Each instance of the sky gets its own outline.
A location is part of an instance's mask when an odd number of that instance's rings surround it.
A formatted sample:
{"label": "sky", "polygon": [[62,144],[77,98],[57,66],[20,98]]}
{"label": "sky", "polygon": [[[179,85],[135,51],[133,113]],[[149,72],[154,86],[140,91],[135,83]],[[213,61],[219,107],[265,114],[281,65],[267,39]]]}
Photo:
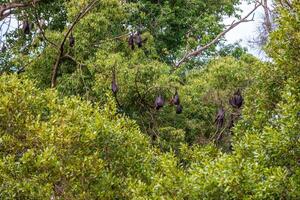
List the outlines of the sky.
{"label": "sky", "polygon": [[[258,36],[258,27],[262,24],[263,9],[259,8],[255,13],[254,17],[254,21],[243,23],[238,26],[226,34],[225,37],[227,39],[227,43],[232,43],[239,42],[243,47],[247,47],[248,51],[255,56],[261,59],[266,59],[266,57],[263,51],[250,45],[249,41]],[[255,4],[250,4],[250,5],[245,2],[240,5],[240,9],[242,10],[241,15],[244,16],[250,12],[253,8]],[[224,19],[224,23],[227,24],[231,24],[234,19],[235,21],[235,18],[226,18],[228,19]],[[251,19],[252,15],[250,18]]]}

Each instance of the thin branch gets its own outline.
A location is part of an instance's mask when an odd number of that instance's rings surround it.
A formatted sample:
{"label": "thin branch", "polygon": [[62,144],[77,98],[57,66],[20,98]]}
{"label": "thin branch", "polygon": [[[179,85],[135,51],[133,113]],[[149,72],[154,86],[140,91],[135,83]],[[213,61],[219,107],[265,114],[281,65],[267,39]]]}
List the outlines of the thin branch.
{"label": "thin branch", "polygon": [[199,55],[204,51],[211,47],[212,45],[216,44],[219,40],[221,38],[227,33],[242,23],[247,22],[253,21],[254,15],[253,15],[252,19],[248,20],[249,16],[253,14],[257,9],[257,8],[261,6],[263,4],[260,2],[258,2],[252,10],[244,17],[238,21],[237,22],[233,21],[229,27],[222,32],[217,35],[213,40],[204,46],[191,52],[186,52],[184,56],[174,65],[175,69],[180,67],[183,63],[189,60],[190,58],[195,57]]}
{"label": "thin branch", "polygon": [[152,105],[146,101],[144,97],[141,95],[138,85],[138,76],[140,72],[138,67],[137,69],[137,72],[135,76],[135,87],[139,100],[140,105],[144,106],[142,107],[147,107],[147,110],[150,106],[150,108],[154,109],[154,105]]}
{"label": "thin branch", "polygon": [[59,47],[59,53],[55,63],[53,66],[52,70],[51,81],[51,88],[53,88],[56,86],[57,74],[59,66],[61,59],[64,55],[64,46],[67,39],[70,34],[74,28],[77,23],[92,9],[95,4],[96,4],[97,0],[94,0],[89,4],[83,9],[82,9],[73,22],[67,31]]}
{"label": "thin branch", "polygon": [[105,39],[101,41],[97,44],[94,46],[96,47],[100,46],[99,45],[110,41],[119,39],[124,37],[130,35],[130,33],[125,33],[111,38]]}
{"label": "thin branch", "polygon": [[0,15],[0,21],[4,19],[12,14],[12,11],[10,10],[6,12],[4,12],[1,14]]}
{"label": "thin branch", "polygon": [[59,49],[59,46],[53,42],[48,39],[45,34],[45,32],[43,28],[40,23],[41,20],[40,19],[37,12],[36,11],[35,9],[34,11],[34,16],[37,22],[38,23],[36,23],[41,33],[44,40],[50,44],[58,49]]}
{"label": "thin branch", "polygon": [[285,0],[285,2],[291,10],[292,9],[293,9],[292,3],[288,0]]}
{"label": "thin branch", "polygon": [[280,0],[279,3],[280,3],[282,7],[287,8],[288,6],[288,9],[293,10],[292,2],[291,2],[288,0]]}
{"label": "thin branch", "polygon": [[41,1],[42,0],[31,0],[33,1],[25,2],[20,2],[4,3],[0,4],[0,21],[4,19],[11,14],[12,14],[12,10],[18,8],[24,8],[28,7],[33,6],[37,3]]}
{"label": "thin branch", "polygon": [[272,26],[270,12],[268,5],[268,0],[264,0],[262,6],[264,10],[265,16],[265,25],[267,33],[270,33],[272,30]]}

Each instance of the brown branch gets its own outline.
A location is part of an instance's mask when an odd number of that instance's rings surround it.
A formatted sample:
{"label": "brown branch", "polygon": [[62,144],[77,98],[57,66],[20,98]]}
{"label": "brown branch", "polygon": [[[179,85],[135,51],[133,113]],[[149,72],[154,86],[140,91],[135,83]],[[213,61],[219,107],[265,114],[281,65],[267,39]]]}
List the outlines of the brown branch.
{"label": "brown branch", "polygon": [[74,28],[77,23],[92,9],[95,4],[96,4],[97,0],[94,0],[89,4],[83,9],[82,9],[73,22],[67,31],[59,47],[59,53],[55,63],[52,68],[51,83],[51,88],[53,88],[56,86],[57,74],[58,70],[61,60],[64,55],[64,46],[67,39],[70,34]]}
{"label": "brown branch", "polygon": [[248,20],[249,16],[253,14],[257,9],[257,8],[261,6],[262,4],[261,2],[257,2],[255,6],[246,16],[242,18],[238,21],[237,22],[233,21],[231,25],[226,29],[222,32],[217,35],[213,40],[204,46],[191,52],[186,52],[184,56],[176,63],[174,67],[175,69],[177,68],[185,62],[189,60],[190,58],[195,57],[199,55],[204,51],[211,47],[212,45],[216,44],[219,40],[221,38],[227,33],[242,23],[247,22],[253,21],[254,16],[254,14],[252,19]]}
{"label": "brown branch", "polygon": [[122,38],[126,36],[130,35],[130,33],[126,33],[124,34],[123,34],[110,38],[100,41],[97,45],[94,46],[97,47],[98,47],[99,44],[101,44],[114,40],[118,40],[116,39]]}
{"label": "brown branch", "polygon": [[264,0],[262,6],[264,10],[265,16],[265,26],[267,33],[270,33],[272,30],[272,25],[271,21],[270,12],[268,5],[268,0]]}
{"label": "brown branch", "polygon": [[41,33],[44,40],[50,44],[58,49],[59,49],[58,45],[51,41],[46,37],[45,32],[43,28],[40,23],[40,19],[37,12],[36,11],[35,9],[34,11],[34,16],[37,22],[38,23],[36,23]]}
{"label": "brown branch", "polygon": [[288,0],[280,0],[279,2],[283,8],[287,8],[288,6],[288,9],[293,10],[292,2],[291,2]]}
{"label": "brown branch", "polygon": [[288,0],[285,0],[285,2],[291,10],[292,9],[293,9],[292,3]]}
{"label": "brown branch", "polygon": [[18,2],[6,3],[0,4],[0,21],[4,19],[11,14],[12,14],[12,9],[20,8],[24,8],[33,6],[37,3],[41,1],[42,0],[31,0],[33,1],[25,2]]}
{"label": "brown branch", "polygon": [[8,11],[4,13],[4,12],[0,14],[0,21],[1,21],[6,18],[12,14],[12,11],[10,10]]}
{"label": "brown branch", "polygon": [[138,86],[138,76],[140,72],[138,67],[137,72],[135,76],[135,87],[138,97],[139,101],[138,103],[144,107],[148,109],[149,108],[150,108],[154,109],[154,105],[152,105],[146,101],[145,96],[147,95],[144,95],[144,98],[141,94]]}

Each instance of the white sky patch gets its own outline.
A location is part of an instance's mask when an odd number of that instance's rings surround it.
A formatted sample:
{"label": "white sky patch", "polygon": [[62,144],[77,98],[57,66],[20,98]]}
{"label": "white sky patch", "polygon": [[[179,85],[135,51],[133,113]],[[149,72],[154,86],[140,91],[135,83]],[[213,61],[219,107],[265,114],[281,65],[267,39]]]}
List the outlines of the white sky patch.
{"label": "white sky patch", "polygon": [[[249,52],[250,53],[259,58],[265,60],[266,58],[265,53],[260,49],[256,47],[253,47],[253,45],[250,45],[249,41],[253,40],[256,37],[258,37],[258,27],[261,25],[262,21],[262,17],[264,13],[262,6],[255,11],[254,20],[254,21],[242,23],[226,34],[225,37],[227,41],[229,44],[237,42],[242,46],[247,48]],[[254,4],[248,4],[247,2],[243,2],[240,6],[241,12],[241,17],[243,17],[249,13],[254,7]],[[225,17],[224,22],[226,25],[230,25],[234,20],[239,20],[231,16],[231,18],[226,18]],[[253,18],[249,15],[249,19]]]}

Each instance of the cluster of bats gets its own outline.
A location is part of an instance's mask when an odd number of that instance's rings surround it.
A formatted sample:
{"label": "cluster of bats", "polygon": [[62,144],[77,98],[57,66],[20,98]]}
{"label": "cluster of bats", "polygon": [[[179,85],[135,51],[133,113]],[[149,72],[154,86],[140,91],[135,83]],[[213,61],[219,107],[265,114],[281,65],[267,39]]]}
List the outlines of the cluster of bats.
{"label": "cluster of bats", "polygon": [[[244,101],[240,91],[239,88],[229,100],[229,104],[234,108],[240,109],[243,104],[243,100]],[[176,106],[176,112],[177,114],[181,114],[183,110],[183,108],[181,104],[180,103],[180,99],[177,90],[176,91],[170,102],[171,102],[171,104]],[[215,122],[216,123],[218,127],[222,127],[224,125],[225,115],[225,111],[223,107],[221,107],[218,111],[218,113],[216,117]],[[165,102],[161,94],[157,96],[155,102],[155,109],[158,110],[164,106]]]}
{"label": "cluster of bats", "polygon": [[[180,103],[180,100],[179,95],[176,89],[175,93],[172,98],[170,102],[172,104],[170,105],[175,105],[176,109],[176,114],[181,114],[183,111],[183,107]],[[164,99],[160,93],[156,98],[155,101],[155,109],[157,110],[161,109],[164,105],[165,103]]]}
{"label": "cluster of bats", "polygon": [[[183,108],[181,104],[180,103],[180,99],[177,90],[176,91],[170,102],[171,104],[176,106],[176,112],[177,114],[181,114],[183,110]],[[159,110],[165,105],[165,101],[162,95],[160,93],[156,98],[155,100],[154,107],[157,110]],[[118,92],[118,86],[116,80],[115,72],[114,70],[112,76],[111,89],[114,95],[116,95]]]}
{"label": "cluster of bats", "polygon": [[[128,43],[130,48],[134,51],[136,44],[139,49],[143,46],[143,42],[146,41],[142,39],[140,31],[139,31],[135,34],[131,34],[128,39]],[[234,94],[229,100],[229,104],[234,108],[235,108],[239,109],[243,104],[243,98],[239,89],[234,93]],[[180,103],[180,99],[177,91],[176,89],[175,93],[170,101],[171,105],[175,105],[176,109],[176,114],[181,114],[183,111],[183,107]],[[221,107],[218,111],[215,121],[216,126],[219,128],[223,127],[225,118],[225,111],[223,107]],[[164,105],[165,101],[162,95],[160,94],[156,97],[155,101],[154,106],[156,110],[160,110]],[[33,24],[30,24],[26,19],[23,23],[23,33],[26,34],[30,34]],[[116,82],[115,72],[113,72],[112,82],[111,86],[112,92],[116,95],[118,91],[118,86]],[[74,47],[75,43],[75,39],[72,33],[71,33],[69,37],[69,45],[70,47]]]}
{"label": "cluster of bats", "polygon": [[129,45],[132,50],[136,49],[135,48],[135,45],[137,45],[139,49],[140,48],[143,46],[143,42],[146,41],[142,39],[140,31],[136,31],[138,32],[135,34],[132,33],[129,37],[128,42]]}
{"label": "cluster of bats", "polygon": [[[175,105],[176,109],[176,114],[181,114],[183,110],[183,108],[181,104],[180,105],[180,100],[179,95],[176,89],[175,93],[170,101],[170,102],[171,105]],[[160,110],[165,105],[165,101],[162,95],[160,93],[156,98],[154,103],[154,107],[156,110]],[[116,96],[118,92],[118,86],[116,80],[115,71],[113,70],[112,76],[111,89],[114,95]]]}
{"label": "cluster of bats", "polygon": [[[131,49],[133,50],[135,49],[135,45],[137,45],[138,48],[141,48],[146,40],[145,38],[143,41],[140,30],[139,32],[138,30],[137,33],[131,33],[128,39],[128,43]],[[23,20],[23,25],[22,29],[24,34],[27,35],[29,35],[34,25],[28,22],[30,21],[26,20],[24,22]],[[74,47],[75,43],[75,39],[72,33],[71,33],[69,37],[69,45],[71,48]]]}
{"label": "cluster of bats", "polygon": [[[141,33],[142,32],[138,31],[135,33],[131,33],[128,39],[128,43],[131,49],[134,50],[136,45],[139,48],[141,48],[146,40],[147,39],[142,39]],[[25,35],[29,35],[31,33],[31,29],[32,31],[34,25],[27,20],[24,20],[23,23],[22,30]],[[74,47],[75,43],[75,39],[72,33],[71,33],[69,37],[69,45],[70,47]]]}
{"label": "cluster of bats", "polygon": [[[135,49],[135,45],[137,45],[138,48],[141,48],[146,40],[145,38],[143,41],[140,30],[139,32],[138,30],[135,34],[133,33],[131,33],[128,39],[128,44],[131,50],[133,50]],[[115,70],[113,70],[112,76],[111,89],[114,95],[116,96],[118,92],[118,86],[116,80]],[[75,40],[71,38],[70,37],[70,42]],[[74,42],[72,42],[73,44],[74,46]]]}
{"label": "cluster of bats", "polygon": [[[33,23],[29,23],[29,22],[30,21],[27,20],[23,21],[23,23],[22,30],[25,35],[29,35],[30,34],[32,29],[33,29],[34,25]],[[74,47],[75,43],[75,39],[72,33],[71,33],[69,37],[69,45],[71,48]]]}
{"label": "cluster of bats", "polygon": [[[234,108],[237,109],[241,108],[242,105],[244,100],[241,94],[241,92],[239,88],[229,100],[229,104]],[[225,111],[223,107],[221,107],[218,111],[215,121],[215,123],[219,129],[220,128],[223,127],[225,118]],[[233,118],[231,121],[230,128],[233,126]]]}

